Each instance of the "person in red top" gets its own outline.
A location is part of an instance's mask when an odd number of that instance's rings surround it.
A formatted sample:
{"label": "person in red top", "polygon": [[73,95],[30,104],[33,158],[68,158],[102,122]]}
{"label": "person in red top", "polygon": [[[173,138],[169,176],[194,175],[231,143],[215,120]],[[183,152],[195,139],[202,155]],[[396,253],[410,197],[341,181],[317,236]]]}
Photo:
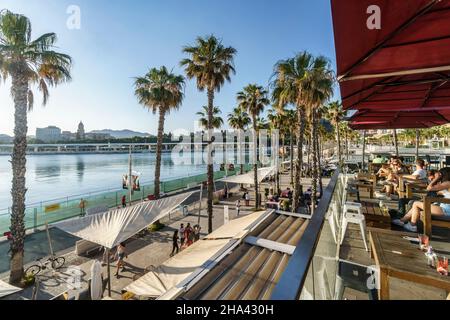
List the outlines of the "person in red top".
{"label": "person in red top", "polygon": [[121,201],[122,203],[122,207],[125,208],[126,206],[126,197],[124,194]]}
{"label": "person in red top", "polygon": [[193,242],[193,238],[191,234],[193,233],[193,230],[190,224],[191,223],[188,223],[185,229],[185,239],[186,247],[189,247]]}

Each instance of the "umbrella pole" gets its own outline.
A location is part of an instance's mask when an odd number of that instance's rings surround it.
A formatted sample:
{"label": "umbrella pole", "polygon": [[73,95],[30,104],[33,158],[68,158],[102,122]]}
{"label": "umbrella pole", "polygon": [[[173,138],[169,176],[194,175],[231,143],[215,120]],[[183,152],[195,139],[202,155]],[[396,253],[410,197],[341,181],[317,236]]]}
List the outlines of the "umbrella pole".
{"label": "umbrella pole", "polygon": [[107,267],[108,285],[108,297],[111,297],[111,285],[110,268],[110,250],[111,249],[107,248]]}

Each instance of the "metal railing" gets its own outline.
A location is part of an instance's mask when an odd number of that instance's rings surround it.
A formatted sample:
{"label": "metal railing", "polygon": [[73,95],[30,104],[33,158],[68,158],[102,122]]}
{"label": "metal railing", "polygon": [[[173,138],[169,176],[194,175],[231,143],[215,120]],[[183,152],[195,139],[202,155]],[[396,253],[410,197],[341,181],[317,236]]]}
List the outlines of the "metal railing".
{"label": "metal railing", "polygon": [[[120,206],[122,197],[125,195],[128,203],[129,192],[125,189],[109,189],[78,195],[74,195],[27,205],[25,211],[25,227],[27,230],[32,229],[36,229],[48,223],[53,223],[79,216],[81,213],[80,203],[82,199],[86,201],[86,205],[85,209],[100,207],[116,208]],[[207,173],[168,180],[161,182],[161,192],[167,194],[196,186],[207,180]],[[141,186],[140,191],[135,191],[132,196],[132,202],[141,201],[154,194],[154,188],[153,181],[149,183]],[[10,220],[11,208],[0,209],[0,236],[9,231],[10,227]],[[240,167],[236,166],[234,171],[218,171],[214,173],[215,181],[224,178],[226,174],[229,176],[235,175],[240,173]],[[246,165],[243,170],[247,172],[252,169],[252,165]]]}
{"label": "metal railing", "polygon": [[[342,202],[345,190],[345,183],[339,171],[336,171],[325,190],[317,208],[304,232],[279,281],[275,287],[271,297],[272,300],[325,299],[333,299],[337,269],[338,258],[339,228],[340,215]],[[316,290],[316,288],[324,288],[325,286],[326,290]]]}

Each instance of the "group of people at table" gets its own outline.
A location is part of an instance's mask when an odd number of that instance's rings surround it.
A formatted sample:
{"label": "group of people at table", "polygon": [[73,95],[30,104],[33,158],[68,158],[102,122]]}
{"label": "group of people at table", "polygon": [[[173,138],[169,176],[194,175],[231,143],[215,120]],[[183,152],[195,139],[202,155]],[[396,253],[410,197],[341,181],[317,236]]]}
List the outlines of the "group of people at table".
{"label": "group of people at table", "polygon": [[[392,200],[392,196],[399,192],[399,187],[405,187],[401,184],[412,183],[418,187],[422,187],[429,197],[442,197],[450,199],[450,168],[445,168],[438,170],[426,170],[426,164],[424,160],[420,159],[416,160],[415,169],[412,173],[409,173],[401,158],[393,156],[387,162],[381,163],[381,167],[376,174],[378,182],[383,185],[381,192],[376,194],[377,198]],[[417,232],[417,222],[419,221],[421,212],[425,209],[423,201],[416,201],[413,199],[403,199],[399,198],[399,205],[398,216],[393,219],[392,223],[405,229],[412,232]],[[435,216],[446,216],[450,217],[450,204],[441,203],[431,204],[431,214]],[[407,203],[410,210],[404,210]]]}

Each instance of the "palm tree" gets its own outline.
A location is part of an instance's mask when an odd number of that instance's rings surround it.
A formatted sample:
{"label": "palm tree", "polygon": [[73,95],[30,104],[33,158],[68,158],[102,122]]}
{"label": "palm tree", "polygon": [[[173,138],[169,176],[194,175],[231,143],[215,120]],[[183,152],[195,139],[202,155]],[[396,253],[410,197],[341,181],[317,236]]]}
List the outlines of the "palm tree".
{"label": "palm tree", "polygon": [[135,94],[138,99],[140,104],[152,111],[154,114],[159,113],[157,143],[156,164],[155,168],[154,191],[154,195],[158,200],[160,196],[160,175],[161,167],[162,147],[164,135],[165,116],[172,110],[178,109],[182,103],[184,95],[183,90],[185,84],[184,77],[168,71],[163,65],[160,69],[152,68],[145,76],[136,78],[134,86],[135,88]]}
{"label": "palm tree", "polygon": [[304,88],[306,79],[309,71],[312,67],[313,61],[313,56],[309,53],[305,51],[298,54],[293,58],[279,61],[275,66],[275,71],[273,76],[275,79],[272,83],[273,90],[272,97],[274,102],[281,108],[289,104],[295,105],[297,109],[297,154],[294,182],[294,192],[293,211],[297,212],[299,208],[299,201],[302,193],[301,182],[301,172],[303,165],[303,153],[304,135],[306,124],[306,118],[305,107],[306,97]]}
{"label": "palm tree", "polygon": [[305,85],[307,113],[310,115],[312,126],[311,135],[312,133],[313,157],[313,168],[312,191],[313,212],[316,201],[317,193],[317,184],[321,177],[318,132],[318,122],[323,104],[330,99],[333,93],[334,78],[329,61],[326,57],[319,56],[319,57],[314,58],[311,70],[309,71],[305,81]]}
{"label": "palm tree", "polygon": [[[246,130],[250,124],[251,120],[248,114],[243,110],[239,107],[238,107],[233,110],[233,112],[228,115],[228,123],[230,127],[236,130],[239,130],[240,135],[241,131]],[[244,165],[242,157],[242,147],[241,145],[239,149],[240,151],[239,157],[240,167],[240,174],[244,174]],[[239,139],[239,142],[241,142],[241,139]],[[241,185],[242,189],[243,185]]]}
{"label": "palm tree", "polygon": [[261,86],[254,84],[250,84],[243,89],[243,91],[237,93],[237,99],[240,108],[247,111],[251,115],[254,132],[254,162],[255,160],[254,169],[255,199],[256,203],[255,208],[259,208],[260,203],[260,199],[258,185],[258,165],[259,159],[258,144],[258,140],[259,130],[266,125],[259,116],[264,110],[265,106],[270,103],[269,99],[267,98],[268,92]]}
{"label": "palm tree", "polygon": [[[234,57],[237,51],[232,47],[226,47],[214,36],[212,35],[204,38],[198,37],[194,46],[187,46],[183,48],[183,52],[187,54],[190,58],[183,59],[180,64],[184,67],[188,78],[197,80],[197,87],[202,92],[206,90],[208,98],[208,134],[209,140],[212,140],[213,120],[213,112],[215,91],[220,91],[220,89],[226,81],[231,82],[230,76],[235,73],[234,64]],[[208,142],[208,167],[207,171],[208,181],[208,195],[207,200],[208,222],[208,233],[212,232],[213,194],[214,175],[211,151],[211,145],[212,141]]]}
{"label": "palm tree", "polygon": [[[220,116],[221,112],[220,108],[216,106],[216,107],[213,108],[213,116],[212,125],[213,129],[219,129],[224,124],[224,120]],[[200,124],[204,129],[208,129],[208,108],[207,106],[203,106],[203,111],[196,113],[201,117],[199,120]]]}
{"label": "palm tree", "polygon": [[36,85],[43,95],[43,105],[47,103],[49,95],[49,87],[58,85],[71,79],[70,71],[72,64],[71,56],[54,51],[57,38],[54,33],[46,33],[33,40],[31,36],[31,22],[27,17],[5,10],[0,13],[0,73],[4,78],[11,77],[12,86],[11,93],[14,101],[15,113],[14,144],[11,163],[13,174],[11,195],[12,193],[11,233],[12,237],[11,248],[10,283],[18,283],[23,275],[23,263],[25,228],[24,222],[26,189],[25,176],[26,171],[27,125],[27,111],[33,108],[34,97],[31,86]]}
{"label": "palm tree", "polygon": [[334,102],[333,102],[328,105],[327,116],[328,118],[331,122],[335,129],[336,136],[336,140],[338,153],[338,157],[339,165],[342,165],[342,159],[341,146],[340,135],[339,124],[346,114],[342,107],[342,106],[341,102],[336,101]]}

